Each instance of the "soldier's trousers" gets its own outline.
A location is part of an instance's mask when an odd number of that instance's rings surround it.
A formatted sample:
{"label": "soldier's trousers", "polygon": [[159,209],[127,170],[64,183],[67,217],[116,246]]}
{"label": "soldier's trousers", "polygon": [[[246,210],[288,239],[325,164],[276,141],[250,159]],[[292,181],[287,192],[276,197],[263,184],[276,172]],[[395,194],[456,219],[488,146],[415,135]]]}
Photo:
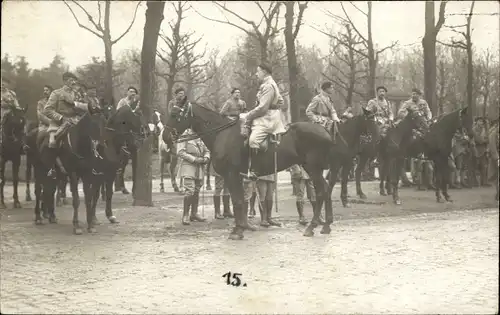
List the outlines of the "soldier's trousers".
{"label": "soldier's trousers", "polygon": [[276,185],[275,182],[268,181],[262,180],[257,180],[256,186],[260,202],[265,202],[263,201],[268,200],[272,201],[273,197],[274,189],[276,189]]}
{"label": "soldier's trousers", "polygon": [[316,201],[316,196],[315,192],[314,187],[311,180],[309,178],[308,180],[300,178],[293,178],[292,181],[293,188],[296,194],[296,201],[299,202],[304,202],[304,197],[305,193],[307,194],[307,198],[311,201]]}
{"label": "soldier's trousers", "polygon": [[249,202],[251,198],[254,191],[256,191],[256,182],[245,179],[243,181],[244,196],[244,200],[245,202]]}
{"label": "soldier's trousers", "polygon": [[249,139],[249,147],[255,149],[259,149],[262,143],[266,138],[270,134],[275,134],[282,133],[286,131],[281,120],[281,114],[280,110],[269,110],[265,116],[261,117],[255,119],[252,125],[252,130]]}
{"label": "soldier's trousers", "polygon": [[185,196],[193,196],[199,194],[201,188],[203,184],[201,178],[185,177],[183,177],[184,193]]}
{"label": "soldier's trousers", "polygon": [[229,191],[226,185],[225,186],[224,178],[221,176],[217,174],[214,174],[215,180],[215,185],[214,196],[220,196],[221,194],[225,196],[229,195]]}

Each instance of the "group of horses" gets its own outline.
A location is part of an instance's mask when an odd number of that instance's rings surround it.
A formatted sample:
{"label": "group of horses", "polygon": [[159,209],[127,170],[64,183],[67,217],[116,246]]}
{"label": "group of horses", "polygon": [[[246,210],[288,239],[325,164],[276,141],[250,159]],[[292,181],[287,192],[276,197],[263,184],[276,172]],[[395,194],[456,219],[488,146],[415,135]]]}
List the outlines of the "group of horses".
{"label": "group of horses", "polygon": [[[405,118],[389,128],[385,136],[381,139],[379,126],[375,119],[375,113],[366,110],[338,125],[334,141],[331,130],[310,122],[298,122],[290,124],[286,132],[281,135],[278,142],[271,141],[271,136],[266,139],[266,149],[257,156],[252,157],[252,166],[259,175],[265,175],[284,170],[295,164],[303,166],[312,180],[316,193],[317,201],[313,206],[313,217],[303,235],[313,237],[315,228],[322,224],[321,234],[330,234],[333,221],[332,191],[340,172],[341,189],[340,196],[344,207],[349,206],[347,190],[347,184],[355,156],[362,163],[373,155],[377,155],[380,165],[380,192],[391,194],[396,205],[402,204],[397,187],[405,158],[418,156],[422,153],[435,164],[436,187],[435,192],[437,201],[451,201],[448,191],[449,177],[448,160],[451,150],[452,137],[458,129],[465,129],[471,136],[472,130],[466,107],[442,116],[430,125],[418,111],[409,110]],[[111,107],[95,113],[86,113],[60,140],[59,156],[66,171],[58,180],[47,176],[48,169],[46,161],[50,153],[46,131],[35,128],[24,133],[24,113],[15,111],[8,115],[3,132],[1,175],[1,199],[3,207],[4,166],[7,159],[13,162],[14,207],[20,206],[17,193],[18,173],[23,142],[27,145],[27,160],[35,166],[35,222],[42,225],[42,216],[55,223],[54,196],[61,178],[69,178],[74,210],[73,221],[74,234],[82,234],[77,213],[79,206],[78,181],[82,179],[87,217],[88,232],[94,232],[97,221],[95,214],[96,204],[100,194],[106,201],[106,216],[111,223],[117,222],[111,207],[113,188],[117,170],[122,169],[128,159],[122,147],[126,146],[134,153],[150,132],[141,115],[125,106],[116,111]],[[210,151],[214,170],[223,177],[230,192],[233,204],[235,224],[229,236],[232,240],[241,240],[245,231],[250,229],[243,210],[244,193],[241,173],[248,172],[249,152],[245,139],[240,133],[241,121],[229,119],[203,105],[189,102],[182,106],[174,106],[166,117],[156,113],[152,119],[161,140],[159,146],[161,173],[161,191],[163,191],[163,164],[169,164],[173,189],[179,191],[176,181],[175,169],[177,162],[174,143],[186,129],[191,128],[204,142]],[[323,203],[325,207],[325,221],[320,220]],[[419,138],[412,136],[417,129],[423,136]],[[323,177],[323,170],[329,170],[328,178]],[[27,177],[27,199],[29,196],[29,181]]]}
{"label": "group of horses", "polygon": [[60,145],[56,151],[64,168],[57,168],[56,178],[47,175],[54,157],[54,151],[47,146],[49,138],[46,128],[35,126],[25,129],[25,112],[20,110],[14,110],[6,115],[3,129],[1,159],[1,206],[5,208],[4,200],[5,166],[7,161],[12,161],[13,196],[15,209],[21,207],[18,195],[19,168],[22,154],[26,153],[27,169],[26,200],[31,201],[30,183],[31,177],[31,165],[34,169],[35,207],[35,223],[39,225],[43,224],[43,217],[51,223],[56,223],[55,206],[55,192],[59,188],[58,195],[64,195],[66,187],[66,179],[68,179],[72,196],[73,214],[73,227],[75,235],[82,234],[78,212],[80,201],[77,184],[82,180],[87,218],[87,228],[89,233],[93,233],[98,222],[96,216],[96,206],[100,193],[106,204],[105,213],[111,223],[118,222],[112,211],[113,184],[118,170],[123,168],[124,161],[128,161],[127,155],[139,148],[147,133],[141,115],[133,112],[130,107],[125,106],[117,110],[110,106],[95,112],[89,111],[81,116],[78,120],[59,140]]}

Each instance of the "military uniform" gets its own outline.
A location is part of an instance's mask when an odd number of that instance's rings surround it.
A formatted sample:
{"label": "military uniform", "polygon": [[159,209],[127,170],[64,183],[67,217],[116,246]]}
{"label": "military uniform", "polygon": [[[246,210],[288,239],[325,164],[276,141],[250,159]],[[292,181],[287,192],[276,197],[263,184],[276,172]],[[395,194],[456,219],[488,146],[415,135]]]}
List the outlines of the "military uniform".
{"label": "military uniform", "polygon": [[118,103],[116,108],[117,110],[122,107],[125,106],[129,106],[134,112],[136,111],[138,107],[140,102],[135,100],[129,100],[128,97],[124,97],[126,98],[122,98]]}
{"label": "military uniform", "polygon": [[224,104],[220,110],[220,114],[228,117],[234,119],[239,119],[239,115],[244,112],[246,111],[246,105],[245,101],[241,100],[242,99],[236,100],[233,98],[229,98]]}
{"label": "military uniform", "polygon": [[332,101],[329,95],[325,92],[321,90],[320,94],[316,95],[311,101],[306,110],[306,114],[308,118],[311,122],[319,124],[326,128],[327,128],[329,131],[333,122],[340,122],[340,119],[338,117]]}
{"label": "military uniform", "polygon": [[[203,180],[205,173],[205,167],[210,158],[210,152],[201,139],[196,139],[179,143],[178,148],[178,155],[180,159],[179,173],[183,182],[184,192],[184,211],[182,220],[183,224],[188,225],[190,221],[195,221],[202,222],[207,220],[198,215],[198,211],[199,191],[203,184]],[[189,135],[193,133],[189,128],[183,135]],[[189,217],[189,211],[191,207],[191,214]]]}
{"label": "military uniform", "polygon": [[272,219],[273,194],[276,187],[276,183],[274,179],[274,174],[267,175],[258,177],[256,184],[259,200],[259,206],[261,217],[261,221],[260,225],[265,227],[270,226],[281,226],[281,224],[277,222]]}
{"label": "military uniform", "polygon": [[307,197],[315,208],[316,198],[314,187],[312,182],[307,172],[300,165],[296,164],[289,168],[291,176],[293,188],[296,193],[296,205],[299,216],[299,223],[306,224],[307,222],[305,219],[303,211],[304,201],[304,192],[307,192]]}
{"label": "military uniform", "polygon": [[499,149],[500,145],[499,128],[498,124],[492,128],[491,129],[488,136],[488,148],[491,155],[492,166],[493,166],[496,171],[496,175],[495,179],[496,185],[496,196],[495,198],[498,202],[499,198],[499,182],[498,178],[499,162]]}
{"label": "military uniform", "polygon": [[432,113],[427,102],[425,100],[421,99],[420,98],[418,102],[414,102],[412,99],[408,99],[410,100],[405,101],[398,111],[397,115],[399,120],[403,119],[407,114],[408,113],[407,109],[410,108],[421,113],[429,123],[432,119]]}
{"label": "military uniform", "polygon": [[449,161],[449,165],[452,170],[450,183],[452,183],[452,187],[456,186],[468,187],[468,186],[465,180],[466,174],[465,160],[468,154],[469,147],[469,143],[467,135],[461,130],[457,130],[452,139],[452,150],[451,155]]}
{"label": "military uniform", "polygon": [[48,125],[49,127],[51,121],[44,113],[44,109],[47,102],[49,98],[48,97],[44,97],[44,98],[38,101],[37,104],[37,115],[39,128],[48,128]]}
{"label": "military uniform", "polygon": [[366,109],[375,114],[375,118],[379,126],[380,130],[381,136],[385,136],[390,125],[390,124],[394,119],[394,115],[392,109],[392,105],[387,99],[381,100],[377,97],[377,98],[372,99],[367,103]]}
{"label": "military uniform", "polygon": [[474,172],[471,174],[475,174],[475,170],[479,168],[480,178],[480,184],[483,186],[488,186],[487,180],[488,160],[487,149],[488,151],[488,136],[487,127],[485,123],[482,127],[479,123],[476,123],[473,129],[475,149],[473,150],[474,156],[473,158],[476,163],[474,163]]}
{"label": "military uniform", "polygon": [[[215,188],[213,197],[215,214],[215,219],[222,219],[226,217],[231,218],[235,216],[231,213],[230,204],[230,194],[228,189],[224,182],[224,178],[217,173],[213,167],[213,162],[210,165],[211,174],[213,174],[215,178]],[[220,207],[221,197],[222,192],[223,208],[223,214],[221,215]]]}
{"label": "military uniform", "polygon": [[258,101],[257,106],[246,115],[246,122],[247,128],[251,122],[251,133],[249,139],[249,147],[253,149],[259,149],[262,143],[269,134],[277,134],[286,132],[281,117],[281,112],[280,108],[283,106],[284,102],[277,85],[271,76],[272,75],[267,75],[260,86],[257,96]]}
{"label": "military uniform", "polygon": [[2,88],[1,95],[1,106],[0,137],[0,143],[2,143],[3,128],[4,122],[7,116],[11,111],[15,109],[19,110],[23,110],[20,106],[18,102],[16,93],[15,92],[11,90],[6,88]]}

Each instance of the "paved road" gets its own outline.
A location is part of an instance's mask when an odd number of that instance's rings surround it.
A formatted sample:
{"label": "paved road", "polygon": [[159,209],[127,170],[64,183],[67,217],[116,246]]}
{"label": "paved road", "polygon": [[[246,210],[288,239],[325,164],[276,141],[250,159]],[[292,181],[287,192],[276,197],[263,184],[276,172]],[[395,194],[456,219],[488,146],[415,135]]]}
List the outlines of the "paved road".
{"label": "paved road", "polygon": [[[226,240],[232,222],[212,220],[213,210],[207,191],[204,212],[210,222],[183,227],[180,223],[180,195],[154,193],[156,207],[130,207],[131,197],[117,193],[114,204],[116,213],[121,222],[117,225],[103,224],[98,227],[99,234],[75,236],[71,234],[71,208],[67,206],[57,209],[59,224],[34,227],[32,209],[6,209],[0,221],[1,226],[0,312],[8,313],[312,313],[498,313],[498,277],[499,215],[492,188],[453,191],[454,204],[436,204],[432,192],[419,192],[409,189],[402,190],[404,205],[400,207],[384,202],[388,199],[376,195],[376,183],[366,183],[364,187],[369,198],[365,204],[353,198],[353,208],[343,209],[338,202],[338,191],[334,192],[336,221],[329,236],[317,234],[312,238],[302,237],[303,226],[298,226],[293,197],[289,184],[280,184],[280,219],[285,225],[281,228],[269,228],[246,234],[245,240],[237,242]],[[227,286],[221,275],[229,271],[241,273],[246,287]],[[97,215],[104,221],[103,209]]]}

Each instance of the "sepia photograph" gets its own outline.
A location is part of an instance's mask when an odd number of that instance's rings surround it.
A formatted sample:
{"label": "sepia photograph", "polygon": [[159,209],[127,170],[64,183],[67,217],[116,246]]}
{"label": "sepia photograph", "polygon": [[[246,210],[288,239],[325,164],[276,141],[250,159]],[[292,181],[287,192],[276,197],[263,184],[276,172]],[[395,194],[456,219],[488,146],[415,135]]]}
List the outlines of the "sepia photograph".
{"label": "sepia photograph", "polygon": [[500,3],[496,1],[146,1],[4,0],[1,8],[0,237],[0,314],[499,314]]}

